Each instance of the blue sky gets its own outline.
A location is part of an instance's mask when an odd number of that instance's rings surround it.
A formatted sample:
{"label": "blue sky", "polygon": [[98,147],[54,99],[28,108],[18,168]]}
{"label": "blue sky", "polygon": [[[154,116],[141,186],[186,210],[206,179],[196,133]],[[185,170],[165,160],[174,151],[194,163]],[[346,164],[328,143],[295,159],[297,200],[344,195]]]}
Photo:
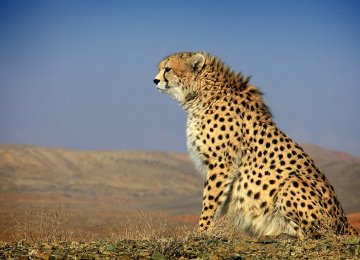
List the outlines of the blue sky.
{"label": "blue sky", "polygon": [[219,57],[234,69],[252,77],[252,82],[265,92],[265,101],[271,108],[278,126],[296,141],[311,143],[351,153],[360,156],[360,1],[148,1],[0,1],[0,143],[12,143],[67,147],[81,149],[93,149],[186,151],[185,140],[185,113],[173,100],[157,91],[152,81],[157,71],[157,64],[163,57],[175,52],[205,50]]}

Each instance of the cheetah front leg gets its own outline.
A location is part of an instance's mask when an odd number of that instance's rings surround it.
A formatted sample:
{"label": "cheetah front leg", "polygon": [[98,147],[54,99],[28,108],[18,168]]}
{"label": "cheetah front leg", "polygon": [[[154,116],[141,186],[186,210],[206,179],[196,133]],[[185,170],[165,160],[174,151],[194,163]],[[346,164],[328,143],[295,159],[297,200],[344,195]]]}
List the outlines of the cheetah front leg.
{"label": "cheetah front leg", "polygon": [[219,216],[226,201],[230,190],[232,178],[231,170],[226,168],[225,163],[213,163],[209,165],[209,170],[207,174],[203,195],[203,204],[202,211],[199,222],[199,230],[201,231],[210,229],[214,224],[215,218]]}

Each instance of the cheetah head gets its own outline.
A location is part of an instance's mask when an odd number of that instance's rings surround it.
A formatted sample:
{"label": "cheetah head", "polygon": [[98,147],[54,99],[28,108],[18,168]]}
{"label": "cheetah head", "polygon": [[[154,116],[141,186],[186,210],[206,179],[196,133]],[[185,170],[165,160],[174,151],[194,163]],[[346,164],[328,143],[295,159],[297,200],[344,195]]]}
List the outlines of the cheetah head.
{"label": "cheetah head", "polygon": [[202,70],[204,66],[205,62],[205,55],[199,52],[195,53],[186,52],[184,53],[178,53],[167,57],[160,62],[158,67],[159,71],[154,80],[153,81],[156,85],[156,86],[160,91],[169,95],[181,104],[185,104],[192,97],[193,97],[198,85],[197,77]]}

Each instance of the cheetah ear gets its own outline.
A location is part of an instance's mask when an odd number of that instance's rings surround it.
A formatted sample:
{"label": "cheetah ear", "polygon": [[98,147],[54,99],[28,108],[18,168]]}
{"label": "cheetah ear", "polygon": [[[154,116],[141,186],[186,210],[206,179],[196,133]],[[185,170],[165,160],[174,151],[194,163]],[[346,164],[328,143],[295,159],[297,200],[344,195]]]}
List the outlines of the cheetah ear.
{"label": "cheetah ear", "polygon": [[205,62],[205,56],[203,54],[199,53],[198,53],[194,55],[189,59],[189,63],[193,70],[196,74],[200,72],[200,71],[203,67]]}

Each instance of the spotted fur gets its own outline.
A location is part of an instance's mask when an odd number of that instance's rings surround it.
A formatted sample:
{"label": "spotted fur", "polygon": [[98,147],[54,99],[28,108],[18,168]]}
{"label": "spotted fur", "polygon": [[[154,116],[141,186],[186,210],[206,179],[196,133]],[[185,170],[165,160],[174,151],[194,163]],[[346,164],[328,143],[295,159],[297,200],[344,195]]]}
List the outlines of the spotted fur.
{"label": "spotted fur", "polygon": [[238,228],[258,236],[267,235],[276,236],[284,232],[301,238],[314,235],[324,231],[337,234],[356,234],[355,230],[351,227],[332,187],[325,175],[316,167],[314,163],[298,144],[285,135],[273,122],[271,112],[264,102],[261,91],[249,83],[249,78],[233,71],[216,57],[204,52],[185,52],[174,54],[162,60],[159,65],[159,71],[154,81],[160,91],[170,95],[187,111],[187,147],[193,161],[205,180],[202,211],[199,223],[200,230],[206,230],[212,227],[216,218],[225,215]]}

